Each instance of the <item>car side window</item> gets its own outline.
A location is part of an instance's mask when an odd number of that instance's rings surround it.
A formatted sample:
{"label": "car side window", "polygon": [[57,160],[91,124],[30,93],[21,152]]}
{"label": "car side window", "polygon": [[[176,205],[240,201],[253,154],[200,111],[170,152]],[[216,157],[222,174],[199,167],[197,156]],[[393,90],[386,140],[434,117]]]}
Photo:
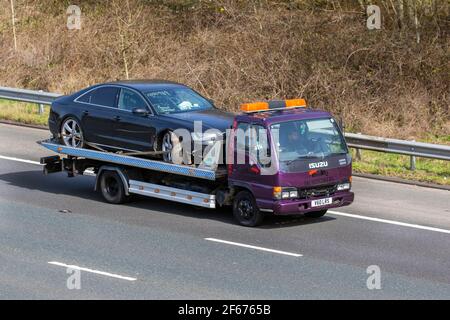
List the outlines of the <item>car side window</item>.
{"label": "car side window", "polygon": [[102,87],[92,91],[90,94],[90,103],[93,104],[109,107],[116,107],[116,100],[119,90],[119,88],[115,87]]}
{"label": "car side window", "polygon": [[135,92],[131,90],[122,88],[119,97],[118,101],[118,105],[119,109],[124,110],[131,111],[136,108],[147,108],[146,104],[142,98]]}
{"label": "car side window", "polygon": [[91,101],[91,97],[92,91],[87,93],[86,93],[82,95],[77,98],[77,101],[86,103],[90,103]]}

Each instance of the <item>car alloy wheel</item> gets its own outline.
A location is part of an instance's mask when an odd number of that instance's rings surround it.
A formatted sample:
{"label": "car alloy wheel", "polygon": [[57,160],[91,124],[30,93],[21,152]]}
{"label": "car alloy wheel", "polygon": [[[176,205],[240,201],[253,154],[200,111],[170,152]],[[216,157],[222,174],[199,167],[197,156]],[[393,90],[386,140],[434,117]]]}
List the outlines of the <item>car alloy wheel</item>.
{"label": "car alloy wheel", "polygon": [[67,118],[63,123],[61,127],[61,136],[63,144],[67,146],[78,148],[82,148],[84,145],[83,135],[82,130],[79,124],[76,119],[71,118]]}
{"label": "car alloy wheel", "polygon": [[172,133],[170,132],[166,132],[168,133],[165,133],[162,140],[162,143],[163,159],[166,162],[172,163],[172,153],[173,145],[171,135]]}

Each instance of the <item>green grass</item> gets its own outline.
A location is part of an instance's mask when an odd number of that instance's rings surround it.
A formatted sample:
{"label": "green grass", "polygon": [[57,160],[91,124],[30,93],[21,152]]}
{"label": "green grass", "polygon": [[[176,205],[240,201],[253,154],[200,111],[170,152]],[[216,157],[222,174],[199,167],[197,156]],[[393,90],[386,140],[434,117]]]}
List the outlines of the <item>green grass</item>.
{"label": "green grass", "polygon": [[[362,157],[361,160],[356,159],[356,152],[352,148],[353,160],[353,166],[354,172],[375,174],[380,175],[398,177],[407,179],[446,185],[450,185],[450,162],[446,161],[434,160],[422,158],[416,158],[416,171],[409,170],[410,162],[410,157],[400,155],[361,150]],[[38,114],[38,105],[34,104],[15,102],[0,99],[0,119],[29,124],[47,125],[49,106],[45,106],[45,110],[44,114]],[[419,141],[440,144],[450,144],[450,136],[438,136],[429,134]]]}
{"label": "green grass", "polygon": [[23,123],[28,124],[43,125],[47,125],[48,118],[49,112],[49,106],[45,105],[43,114],[39,114],[39,109],[38,105],[34,104],[18,102],[14,102],[0,99],[0,119]]}
{"label": "green grass", "polygon": [[[361,150],[361,160],[356,159],[356,153],[354,149],[352,149],[353,159],[353,172],[366,173],[388,176],[397,177],[406,179],[445,185],[450,185],[450,162],[416,157],[416,170],[413,171],[409,170],[410,166],[410,156],[391,154],[365,150]],[[433,143],[440,143],[445,144],[445,142],[429,141]]]}

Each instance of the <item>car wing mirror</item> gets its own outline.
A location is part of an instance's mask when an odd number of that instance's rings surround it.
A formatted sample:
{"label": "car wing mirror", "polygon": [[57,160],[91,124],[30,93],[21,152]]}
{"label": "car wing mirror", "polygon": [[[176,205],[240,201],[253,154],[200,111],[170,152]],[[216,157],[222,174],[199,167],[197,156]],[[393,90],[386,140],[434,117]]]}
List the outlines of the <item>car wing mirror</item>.
{"label": "car wing mirror", "polygon": [[132,109],[133,114],[141,116],[145,116],[149,115],[149,111],[145,108],[136,108]]}

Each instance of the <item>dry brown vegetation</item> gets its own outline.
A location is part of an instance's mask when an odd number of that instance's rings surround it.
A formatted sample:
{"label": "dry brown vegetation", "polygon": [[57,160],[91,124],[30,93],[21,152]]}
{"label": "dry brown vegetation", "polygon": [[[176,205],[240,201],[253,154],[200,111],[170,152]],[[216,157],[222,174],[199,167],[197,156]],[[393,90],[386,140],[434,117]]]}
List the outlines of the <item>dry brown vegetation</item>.
{"label": "dry brown vegetation", "polygon": [[[402,138],[422,137],[427,133],[450,135],[449,96],[450,89],[449,6],[447,0],[389,0],[371,1],[381,7],[383,22],[381,30],[368,31],[366,27],[365,1],[292,0],[288,1],[230,1],[171,0],[167,1],[121,0],[101,1],[15,0],[17,44],[15,51],[12,30],[10,0],[0,0],[0,85],[68,93],[98,82],[128,78],[163,78],[186,83],[214,100],[219,107],[234,110],[243,102],[268,98],[305,97],[311,106],[326,109],[344,117],[348,130],[378,135]],[[66,10],[69,4],[78,4],[83,12],[81,30],[68,30]],[[401,1],[416,3],[414,12],[420,25],[414,24],[408,15],[408,5],[401,17],[398,5]]]}

